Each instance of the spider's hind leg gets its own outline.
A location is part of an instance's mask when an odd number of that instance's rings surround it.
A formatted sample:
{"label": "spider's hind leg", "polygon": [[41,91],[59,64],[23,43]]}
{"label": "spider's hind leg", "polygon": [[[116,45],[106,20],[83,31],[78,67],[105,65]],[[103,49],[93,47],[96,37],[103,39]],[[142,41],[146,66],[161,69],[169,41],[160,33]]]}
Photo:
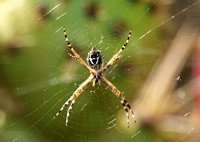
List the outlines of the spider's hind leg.
{"label": "spider's hind leg", "polygon": [[66,128],[68,125],[68,123],[70,112],[72,109],[73,105],[74,105],[76,100],[80,94],[84,91],[89,84],[93,81],[94,77],[95,76],[91,75],[90,76],[86,81],[82,83],[82,85],[78,87],[76,91],[74,92],[72,98],[73,96],[72,101],[67,111],[66,122]]}
{"label": "spider's hind leg", "polygon": [[59,111],[60,112],[57,112],[55,116],[54,116],[52,120],[56,118],[64,109],[73,99],[73,94],[63,105]]}
{"label": "spider's hind leg", "polygon": [[128,104],[125,98],[126,97],[123,97],[122,93],[109,81],[103,76],[100,76],[102,81],[107,85],[110,89],[120,100],[121,104],[122,104],[124,109],[126,113],[127,119],[127,125],[129,129],[129,116],[128,111],[130,110],[132,116],[134,121],[136,122],[136,120],[133,112],[130,105]]}
{"label": "spider's hind leg", "polygon": [[129,104],[123,96],[121,99],[121,102],[127,114],[129,109],[130,111],[130,112],[135,123],[136,123],[136,120],[133,112],[130,105]]}

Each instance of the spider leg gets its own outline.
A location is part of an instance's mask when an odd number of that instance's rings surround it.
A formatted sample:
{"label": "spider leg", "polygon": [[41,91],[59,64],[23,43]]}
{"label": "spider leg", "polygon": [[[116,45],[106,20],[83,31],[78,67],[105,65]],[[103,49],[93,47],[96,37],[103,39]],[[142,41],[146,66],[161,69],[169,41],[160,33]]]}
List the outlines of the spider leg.
{"label": "spider leg", "polygon": [[115,59],[114,63],[118,60],[125,56],[125,54],[121,55],[120,55]]}
{"label": "spider leg", "polygon": [[102,72],[103,73],[104,72],[112,65],[119,59],[125,55],[120,55],[122,52],[126,47],[128,43],[131,36],[132,30],[133,29],[130,29],[129,34],[126,41],[123,45],[121,49],[114,55],[106,65],[106,66],[99,71],[98,72],[98,73]]}
{"label": "spider leg", "polygon": [[63,105],[61,108],[56,114],[53,118],[52,120],[54,120],[64,109],[73,99],[73,94]]}
{"label": "spider leg", "polygon": [[72,101],[71,105],[69,107],[67,112],[66,123],[66,127],[67,127],[69,115],[71,110],[72,110],[73,104],[74,106],[75,101],[80,94],[85,90],[90,83],[94,80],[94,76],[91,74],[88,79],[81,84],[76,90],[70,98],[65,102],[61,108],[57,114],[56,112],[56,115],[52,118],[54,119],[61,113],[68,104]]}
{"label": "spider leg", "polygon": [[69,55],[75,59],[77,61],[89,71],[90,73],[94,74],[97,72],[94,70],[84,62],[84,61],[80,56],[73,48],[69,40],[68,39],[66,31],[65,26],[63,26],[64,35],[69,48],[70,48],[70,49],[74,55],[73,55],[69,53],[67,54]]}
{"label": "spider leg", "polygon": [[68,53],[69,56],[76,60],[78,60],[75,56],[70,53]]}
{"label": "spider leg", "polygon": [[106,66],[102,69],[98,71],[98,73],[102,73],[106,71],[108,68],[109,67],[112,65],[118,60],[125,56],[125,54],[121,55],[119,55],[115,60],[114,59],[112,63],[109,63],[109,66]]}
{"label": "spider leg", "polygon": [[66,128],[68,126],[68,122],[70,111],[71,111],[76,99],[77,99],[77,98],[87,87],[94,79],[94,76],[91,74],[89,78],[79,86],[75,92],[73,93],[73,97],[72,102],[68,109],[66,119]]}
{"label": "spider leg", "polygon": [[121,92],[109,81],[103,76],[100,76],[100,77],[104,83],[108,86],[113,93],[120,99],[121,103],[122,104],[124,109],[126,113],[127,119],[127,124],[129,129],[129,117],[128,110],[130,110],[132,116],[135,122],[136,122],[136,120],[133,112],[131,108],[131,107],[123,96]]}

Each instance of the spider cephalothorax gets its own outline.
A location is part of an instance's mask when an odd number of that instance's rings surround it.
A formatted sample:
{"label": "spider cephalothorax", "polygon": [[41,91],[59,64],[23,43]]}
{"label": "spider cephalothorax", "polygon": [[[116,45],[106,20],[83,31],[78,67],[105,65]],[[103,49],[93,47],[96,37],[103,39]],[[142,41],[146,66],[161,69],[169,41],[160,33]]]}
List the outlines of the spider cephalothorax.
{"label": "spider cephalothorax", "polygon": [[[88,53],[87,61],[89,66],[93,69],[97,71],[102,68],[103,61],[103,57],[100,50],[99,51],[96,47],[92,47],[91,51]],[[93,85],[94,87],[96,83],[99,83],[100,84],[99,74],[95,74],[94,76],[95,80],[93,81]]]}
{"label": "spider cephalothorax", "polygon": [[100,83],[100,80],[107,85],[107,86],[120,100],[121,104],[122,104],[125,111],[126,112],[128,128],[129,126],[129,116],[128,112],[130,109],[130,112],[135,122],[136,122],[135,117],[130,105],[128,103],[120,91],[109,81],[104,77],[103,73],[118,60],[123,57],[124,57],[124,54],[121,55],[122,51],[124,50],[128,43],[132,32],[132,28],[130,31],[126,41],[122,47],[110,60],[104,67],[102,67],[103,63],[103,57],[100,51],[95,47],[93,47],[91,51],[88,54],[88,59],[87,57],[88,66],[85,62],[80,56],[74,49],[69,41],[65,30],[65,26],[63,26],[64,33],[66,41],[68,45],[68,46],[72,52],[72,54],[70,53],[67,54],[70,56],[78,62],[87,69],[90,73],[90,74],[89,78],[80,85],[73,94],[63,105],[60,110],[56,114],[53,118],[54,119],[58,116],[69,103],[71,103],[69,107],[67,112],[66,123],[66,128],[68,125],[68,120],[70,112],[71,111],[74,104],[79,95],[86,89],[89,84],[93,82],[93,87],[95,84],[96,83]]}

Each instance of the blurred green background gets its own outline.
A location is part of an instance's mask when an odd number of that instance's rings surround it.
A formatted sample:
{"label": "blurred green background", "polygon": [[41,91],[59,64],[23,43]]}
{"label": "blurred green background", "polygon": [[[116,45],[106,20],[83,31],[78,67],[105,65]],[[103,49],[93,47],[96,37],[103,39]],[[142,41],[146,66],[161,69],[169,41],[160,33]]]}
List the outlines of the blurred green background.
{"label": "blurred green background", "polygon": [[[63,104],[73,93],[80,84],[88,78],[89,72],[77,62],[66,54],[70,52],[65,41],[63,33],[62,26],[65,25],[67,33],[74,49],[85,59],[92,46],[96,46],[100,50],[104,56],[104,64],[118,51],[126,40],[130,28],[133,28],[133,33],[126,50],[124,50],[125,57],[121,59],[106,72],[105,76],[122,92],[129,102],[131,102],[138,97],[139,92],[152,68],[155,62],[163,53],[172,40],[173,34],[178,30],[172,26],[172,33],[168,33],[173,19],[171,18],[167,24],[161,23],[182,10],[179,10],[174,13],[169,10],[174,1],[167,3],[156,1],[124,0],[109,1],[103,0],[62,0],[56,1],[50,0],[46,1],[4,0],[0,2],[0,95],[0,141],[4,142],[15,141],[23,142],[32,141],[118,141],[169,141],[175,138],[166,137],[156,131],[148,124],[140,125],[131,121],[129,130],[127,129],[125,113],[118,99],[103,83],[94,87],[90,85],[77,100],[70,114],[68,128],[65,128],[65,123],[67,108],[53,121],[53,117]],[[182,9],[182,4],[178,3],[178,8]],[[191,3],[186,3],[185,7],[189,7]]]}

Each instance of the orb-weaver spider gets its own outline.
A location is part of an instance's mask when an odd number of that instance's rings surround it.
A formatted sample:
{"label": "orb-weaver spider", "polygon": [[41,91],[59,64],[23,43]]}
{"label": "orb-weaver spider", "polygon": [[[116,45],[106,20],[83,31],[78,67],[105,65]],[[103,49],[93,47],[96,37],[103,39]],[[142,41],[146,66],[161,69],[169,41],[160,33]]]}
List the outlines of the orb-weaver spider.
{"label": "orb-weaver spider", "polygon": [[120,100],[126,113],[127,119],[127,124],[129,128],[129,117],[128,110],[130,110],[130,111],[135,122],[136,122],[135,117],[130,105],[128,104],[126,100],[123,96],[121,92],[109,81],[103,76],[103,72],[104,72],[112,65],[118,60],[124,56],[124,53],[122,56],[121,54],[127,45],[131,36],[132,30],[131,28],[128,37],[126,41],[122,47],[110,60],[104,67],[102,67],[103,57],[100,50],[99,51],[96,47],[92,47],[92,49],[88,54],[87,60],[88,64],[89,65],[87,65],[77,52],[74,50],[69,40],[68,39],[65,28],[65,26],[63,26],[64,33],[66,41],[69,47],[73,54],[68,53],[68,55],[75,59],[77,61],[89,71],[91,75],[90,75],[88,79],[79,86],[73,94],[63,105],[59,111],[53,118],[54,119],[58,116],[63,109],[71,102],[71,104],[68,109],[67,113],[66,122],[66,128],[68,125],[68,120],[70,111],[71,111],[76,99],[86,88],[92,81],[94,87],[96,83],[100,83],[100,81],[103,81],[110,89]]}

